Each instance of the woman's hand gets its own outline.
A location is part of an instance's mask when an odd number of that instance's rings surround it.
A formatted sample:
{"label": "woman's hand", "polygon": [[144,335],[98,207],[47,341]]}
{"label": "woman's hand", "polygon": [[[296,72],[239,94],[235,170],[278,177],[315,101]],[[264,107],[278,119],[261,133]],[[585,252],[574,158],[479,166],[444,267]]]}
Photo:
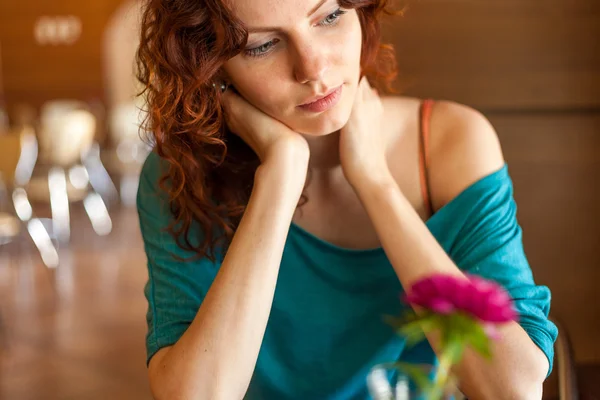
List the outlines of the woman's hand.
{"label": "woman's hand", "polygon": [[371,87],[366,77],[363,77],[359,83],[351,114],[347,124],[340,130],[340,160],[345,175],[352,186],[356,188],[367,180],[386,178],[390,175],[386,159],[386,147],[385,138],[382,130],[383,106],[377,91]]}
{"label": "woman's hand", "polygon": [[226,123],[230,130],[244,140],[254,151],[263,164],[268,159],[274,156],[279,157],[289,155],[304,157],[308,159],[309,151],[308,144],[302,136],[279,121],[271,117],[255,107],[232,89],[227,89],[222,96]]}

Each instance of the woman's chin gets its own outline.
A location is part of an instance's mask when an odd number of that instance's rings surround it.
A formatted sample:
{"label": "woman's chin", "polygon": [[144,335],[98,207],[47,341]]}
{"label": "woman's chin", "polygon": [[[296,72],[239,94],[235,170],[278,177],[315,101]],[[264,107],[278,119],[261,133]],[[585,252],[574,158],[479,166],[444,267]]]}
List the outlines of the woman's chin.
{"label": "woman's chin", "polygon": [[345,126],[349,117],[344,118],[324,118],[320,120],[314,120],[304,124],[298,125],[297,129],[294,129],[295,131],[304,135],[308,137],[317,137],[326,136],[338,131]]}
{"label": "woman's chin", "polygon": [[327,136],[338,131],[340,129],[337,129],[333,130],[316,131],[300,132],[303,136],[310,137],[322,137]]}

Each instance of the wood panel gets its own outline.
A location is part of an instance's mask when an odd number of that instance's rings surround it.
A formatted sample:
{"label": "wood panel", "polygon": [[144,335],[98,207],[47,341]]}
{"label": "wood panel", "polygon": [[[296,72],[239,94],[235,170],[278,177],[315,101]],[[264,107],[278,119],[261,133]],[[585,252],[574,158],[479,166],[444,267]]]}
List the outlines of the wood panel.
{"label": "wood panel", "polygon": [[403,18],[387,24],[384,30],[386,39],[395,45],[402,74],[397,88],[407,93],[427,97],[448,98],[487,110],[506,109],[554,110],[600,108],[600,2],[596,0],[546,0],[542,1],[520,0],[407,0],[408,10]]}
{"label": "wood panel", "polygon": [[[103,99],[104,95],[101,46],[105,25],[122,0],[108,0],[89,2],[70,0],[51,1],[23,0],[16,1],[2,0],[0,4],[0,41],[2,45],[2,56],[4,80],[4,92],[9,109],[16,104],[23,102],[38,106],[46,100],[58,98],[75,98],[84,100]],[[82,32],[78,41],[72,45],[40,45],[36,43],[34,35],[35,21],[42,15],[53,16],[62,16],[73,15],[79,17],[82,23]]]}
{"label": "wood panel", "polygon": [[523,228],[525,248],[537,281],[549,286],[553,293],[552,311],[563,320],[572,338],[577,361],[583,363],[600,363],[600,294],[598,290],[600,279],[600,209],[598,201],[600,197],[600,113],[556,113],[548,114],[488,115],[498,132],[515,187],[515,196],[518,207],[518,218]]}

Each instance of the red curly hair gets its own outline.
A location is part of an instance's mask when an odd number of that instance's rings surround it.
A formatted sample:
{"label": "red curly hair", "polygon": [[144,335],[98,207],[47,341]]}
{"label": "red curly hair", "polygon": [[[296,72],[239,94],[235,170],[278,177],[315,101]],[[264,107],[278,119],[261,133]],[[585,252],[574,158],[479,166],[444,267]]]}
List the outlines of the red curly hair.
{"label": "red curly hair", "polygon": [[[244,142],[229,131],[224,121],[219,89],[212,86],[222,65],[244,49],[248,35],[241,21],[237,19],[224,0],[146,0],[141,23],[141,40],[137,55],[137,77],[144,87],[142,93],[147,99],[148,113],[144,126],[159,156],[170,165],[160,181],[160,187],[168,193],[174,221],[165,229],[174,236],[181,248],[214,261],[217,247],[223,245],[224,250],[230,243],[248,202],[256,169],[259,164],[258,158]],[[381,43],[379,18],[384,14],[391,15],[399,14],[390,9],[388,0],[339,0],[340,7],[357,10],[361,25],[363,38],[361,60],[362,72],[369,77],[375,87],[392,91],[391,84],[397,74],[393,46]],[[194,223],[204,232],[199,243],[191,243],[189,232]]]}

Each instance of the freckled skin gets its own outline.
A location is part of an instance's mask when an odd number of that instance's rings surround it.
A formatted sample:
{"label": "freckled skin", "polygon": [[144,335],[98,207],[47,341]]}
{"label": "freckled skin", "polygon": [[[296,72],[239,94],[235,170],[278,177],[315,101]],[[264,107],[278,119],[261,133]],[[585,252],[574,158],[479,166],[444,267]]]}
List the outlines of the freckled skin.
{"label": "freckled skin", "polygon": [[[296,132],[311,136],[327,135],[342,128],[349,119],[359,80],[362,36],[361,27],[356,11],[349,9],[342,15],[335,14],[340,8],[336,1],[326,1],[311,17],[307,16],[314,4],[295,0],[233,0],[233,10],[248,28],[277,27],[282,31],[250,33],[246,49],[258,48],[266,44],[266,54],[257,57],[249,55],[244,51],[226,63],[223,69],[230,82],[243,97],[263,112],[280,121]],[[312,97],[324,93],[343,84],[342,97],[336,106],[322,113],[312,113],[297,107]]]}

